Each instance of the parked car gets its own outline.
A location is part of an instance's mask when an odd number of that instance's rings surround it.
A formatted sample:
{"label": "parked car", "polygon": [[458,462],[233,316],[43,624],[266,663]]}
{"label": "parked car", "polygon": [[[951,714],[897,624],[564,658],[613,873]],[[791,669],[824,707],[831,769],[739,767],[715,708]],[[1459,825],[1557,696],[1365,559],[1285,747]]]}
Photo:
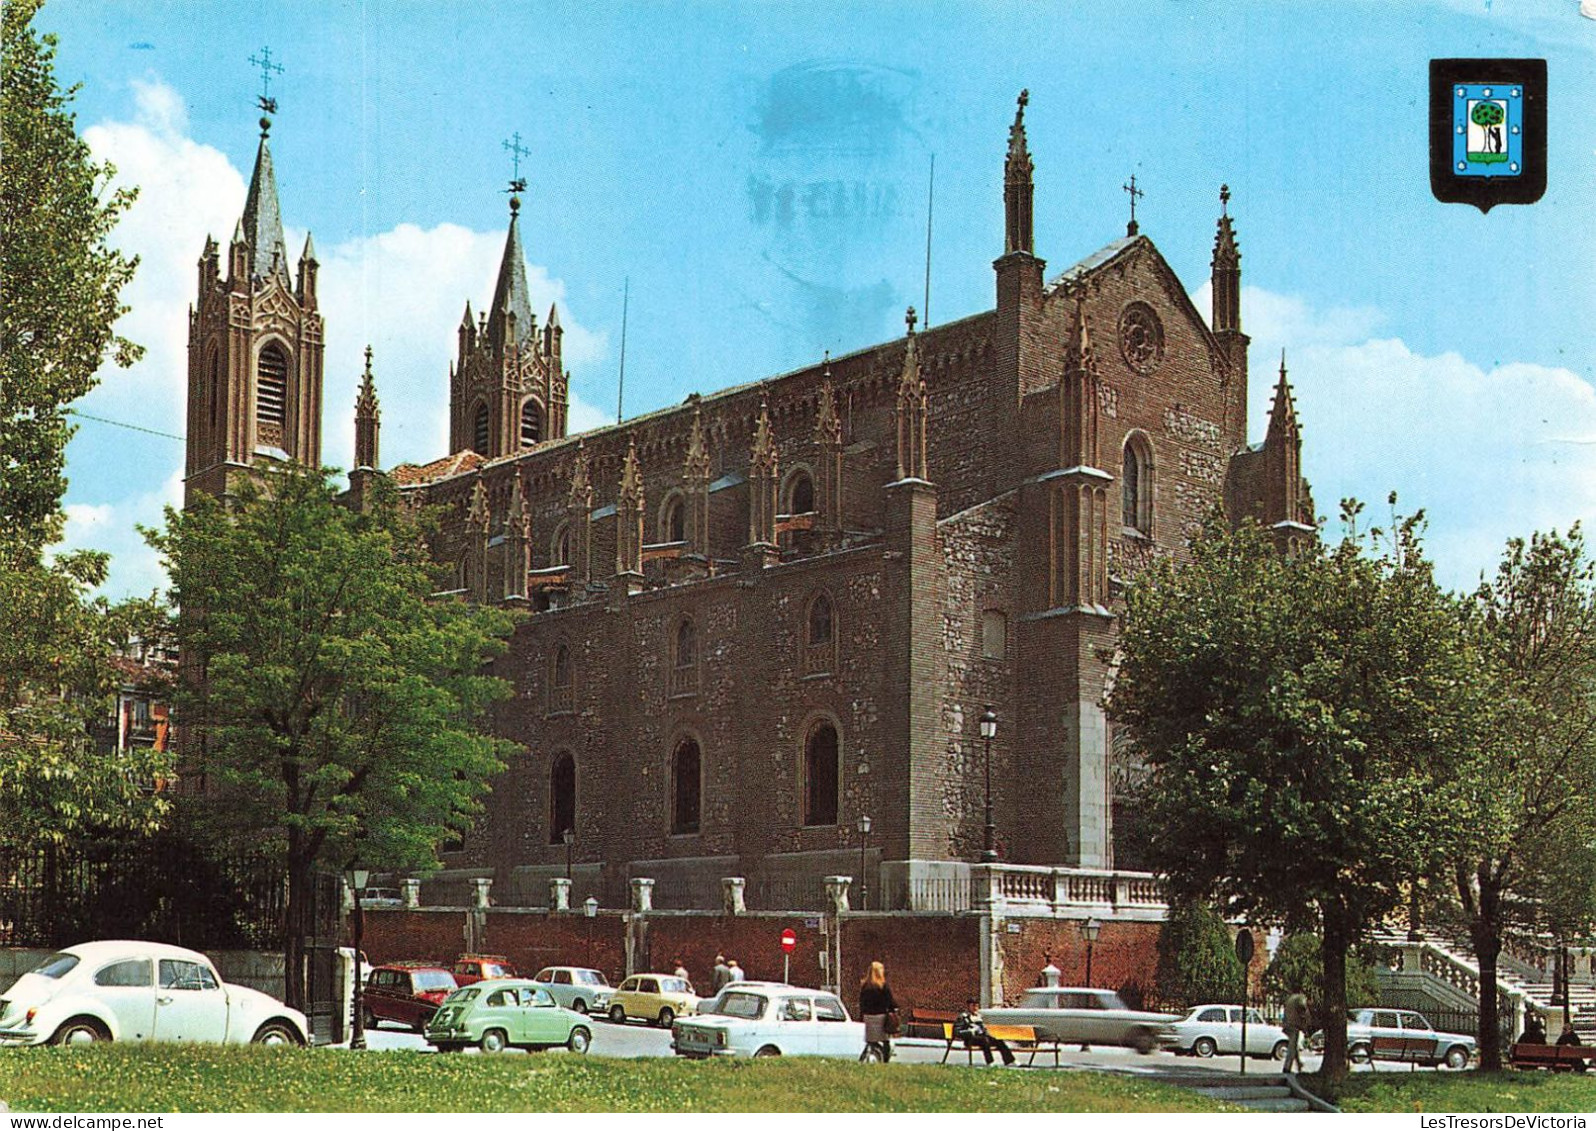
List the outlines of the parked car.
{"label": "parked car", "polygon": [[[1476,1054],[1476,1040],[1472,1036],[1436,1031],[1422,1014],[1410,1010],[1375,1008],[1361,1008],[1348,1011],[1347,1041],[1349,1058],[1356,1063],[1365,1063],[1373,1059],[1407,1059],[1431,1066],[1442,1064],[1454,1069],[1464,1069]],[[1375,1038],[1397,1038],[1419,1043],[1418,1051],[1376,1048]],[[1324,1032],[1313,1033],[1310,1046],[1321,1050],[1324,1045]]]}
{"label": "parked car", "polygon": [[425,1028],[425,1039],[442,1052],[459,1051],[468,1045],[476,1045],[485,1053],[501,1052],[513,1047],[537,1051],[563,1046],[574,1053],[587,1053],[592,1037],[589,1019],[582,1014],[560,1007],[545,989],[526,979],[486,979],[451,992]]}
{"label": "parked car", "polygon": [[595,969],[568,967],[545,967],[532,979],[534,984],[547,991],[561,1007],[580,1013],[604,1014],[608,1009],[613,991],[603,973]]}
{"label": "parked car", "polygon": [[305,1015],[256,990],[222,982],[210,960],[198,952],[159,943],[132,941],[98,941],[75,945],[53,954],[13,983],[0,999],[0,1045],[76,1044],[100,1041],[135,1040],[306,1045],[309,1037]]}
{"label": "parked car", "polygon": [[467,986],[486,979],[515,978],[519,973],[506,957],[498,955],[461,955],[454,964],[452,971],[458,986]]}
{"label": "parked car", "polygon": [[689,1019],[676,1021],[672,1028],[672,1049],[678,1056],[698,1059],[717,1056],[768,1057],[786,1055],[813,1055],[857,1058],[865,1045],[864,1024],[851,1020],[844,1005],[835,994],[785,985],[747,982],[728,985],[715,997],[713,1014],[701,1011]]}
{"label": "parked car", "polygon": [[375,1029],[380,1021],[392,1021],[420,1033],[446,997],[459,987],[451,971],[443,966],[419,963],[396,963],[375,967],[363,991],[364,1024],[367,1029]]}
{"label": "parked car", "polygon": [[[1195,1006],[1186,1016],[1170,1025],[1175,1038],[1172,1046],[1175,1051],[1205,1058],[1220,1054],[1238,1054],[1241,1049],[1243,1024],[1241,1006],[1212,1004]],[[1247,1055],[1285,1060],[1289,1043],[1282,1028],[1265,1021],[1261,1011],[1249,1007],[1247,1011],[1246,1041]]]}
{"label": "parked car", "polygon": [[389,909],[402,907],[404,903],[399,890],[395,888],[377,888],[363,888],[360,900],[362,908],[370,908]]}
{"label": "parked car", "polygon": [[630,1018],[639,1018],[669,1029],[676,1017],[695,1012],[699,999],[692,993],[688,981],[674,976],[653,973],[631,975],[612,994],[608,1014],[610,1021],[622,1025]]}
{"label": "parked car", "polygon": [[1144,1054],[1176,1042],[1171,1025],[1180,1018],[1173,1015],[1128,1009],[1115,992],[1103,989],[1068,987],[1040,987],[1024,990],[1018,1006],[983,1009],[983,1017],[989,1025],[1032,1025],[1040,1038],[1068,1043],[1126,1046]]}

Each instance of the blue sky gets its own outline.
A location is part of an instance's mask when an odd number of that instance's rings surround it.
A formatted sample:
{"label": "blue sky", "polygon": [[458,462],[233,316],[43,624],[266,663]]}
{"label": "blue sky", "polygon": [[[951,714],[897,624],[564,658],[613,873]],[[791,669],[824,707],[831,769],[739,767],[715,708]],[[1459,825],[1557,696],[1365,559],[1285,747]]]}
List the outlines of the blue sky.
{"label": "blue sky", "polygon": [[[124,331],[150,348],[136,370],[109,373],[81,411],[162,432],[182,432],[185,312],[204,235],[230,235],[255,153],[259,74],[248,61],[266,45],[286,69],[271,84],[280,105],[271,141],[291,246],[315,232],[328,325],[324,458],[347,465],[361,349],[374,346],[386,464],[444,455],[448,364],[463,303],[487,301],[503,239],[511,134],[528,147],[522,233],[535,297],[560,304],[579,427],[614,419],[624,280],[629,280],[627,415],[901,335],[903,307],[923,304],[928,170],[936,155],[930,318],[937,323],[993,306],[992,259],[1001,251],[1001,162],[1017,90],[1030,88],[1029,133],[1037,168],[1037,250],[1053,275],[1124,232],[1130,174],[1146,192],[1137,216],[1204,309],[1218,185],[1229,182],[1244,256],[1244,324],[1253,337],[1252,422],[1262,428],[1280,348],[1286,347],[1305,432],[1304,462],[1322,512],[1349,494],[1380,504],[1390,490],[1431,515],[1431,545],[1445,582],[1467,586],[1494,563],[1505,537],[1584,518],[1596,496],[1596,22],[1579,17],[1577,0],[1501,0],[1422,4],[1302,3],[614,4],[51,1],[36,22],[60,35],[59,77],[80,84],[77,117],[92,147],[144,191],[116,238],[144,258]],[[1546,57],[1551,84],[1549,188],[1540,204],[1491,211],[1434,202],[1427,181],[1427,65],[1432,56]],[[170,439],[86,420],[69,451],[69,542],[113,551],[112,593],[147,591],[161,578],[133,528],[179,497],[183,446]]]}

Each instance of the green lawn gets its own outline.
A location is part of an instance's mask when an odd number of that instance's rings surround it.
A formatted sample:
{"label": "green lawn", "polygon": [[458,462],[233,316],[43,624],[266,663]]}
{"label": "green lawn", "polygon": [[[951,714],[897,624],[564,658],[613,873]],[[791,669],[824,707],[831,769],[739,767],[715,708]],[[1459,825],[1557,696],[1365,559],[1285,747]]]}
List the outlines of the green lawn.
{"label": "green lawn", "polygon": [[[1463,1073],[1418,1072],[1414,1073],[1354,1073],[1345,1079],[1334,1102],[1346,1112],[1574,1113],[1596,1112],[1596,1075],[1553,1074],[1545,1072],[1507,1072],[1491,1075],[1471,1071]],[[1303,1077],[1305,1088],[1330,1100],[1336,1091],[1313,1077]]]}
{"label": "green lawn", "polygon": [[1235,1110],[1168,1086],[1091,1072],[954,1068],[928,1065],[871,1065],[815,1059],[758,1061],[621,1060],[553,1054],[526,1056],[424,1056],[409,1052],[350,1053],[249,1047],[108,1045],[86,1048],[0,1049],[0,1097],[15,1111],[60,1112],[375,1111],[688,1111],[1205,1112]]}

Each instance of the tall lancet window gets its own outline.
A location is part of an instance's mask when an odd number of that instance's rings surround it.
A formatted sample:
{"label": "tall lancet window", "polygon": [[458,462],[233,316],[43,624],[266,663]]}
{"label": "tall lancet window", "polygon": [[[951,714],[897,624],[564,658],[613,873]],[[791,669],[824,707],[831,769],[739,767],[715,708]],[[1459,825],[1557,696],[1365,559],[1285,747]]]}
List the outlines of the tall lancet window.
{"label": "tall lancet window", "polygon": [[478,453],[485,456],[489,454],[490,440],[489,413],[488,406],[484,403],[479,403],[475,410],[473,418],[473,435],[472,448]]}
{"label": "tall lancet window", "polygon": [[257,424],[262,425],[275,425],[279,430],[285,421],[288,369],[288,361],[282,349],[275,343],[268,343],[260,352],[257,365]]}
{"label": "tall lancet window", "polygon": [[542,414],[536,402],[529,400],[522,405],[520,428],[520,442],[522,447],[531,447],[540,442],[543,437]]}

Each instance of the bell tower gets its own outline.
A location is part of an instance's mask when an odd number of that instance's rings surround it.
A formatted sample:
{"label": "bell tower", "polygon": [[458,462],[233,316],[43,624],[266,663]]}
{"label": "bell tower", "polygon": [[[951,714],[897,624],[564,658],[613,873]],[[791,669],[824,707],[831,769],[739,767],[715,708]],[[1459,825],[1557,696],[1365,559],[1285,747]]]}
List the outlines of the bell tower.
{"label": "bell tower", "polygon": [[[259,465],[289,461],[313,468],[320,466],[324,321],[317,308],[317,253],[308,235],[293,273],[285,244],[269,138],[271,118],[263,115],[258,150],[244,209],[231,238],[224,270],[217,241],[207,237],[198,266],[198,294],[189,316],[185,506],[200,492],[227,499],[243,476]],[[262,97],[262,109],[272,112],[276,101]]]}

